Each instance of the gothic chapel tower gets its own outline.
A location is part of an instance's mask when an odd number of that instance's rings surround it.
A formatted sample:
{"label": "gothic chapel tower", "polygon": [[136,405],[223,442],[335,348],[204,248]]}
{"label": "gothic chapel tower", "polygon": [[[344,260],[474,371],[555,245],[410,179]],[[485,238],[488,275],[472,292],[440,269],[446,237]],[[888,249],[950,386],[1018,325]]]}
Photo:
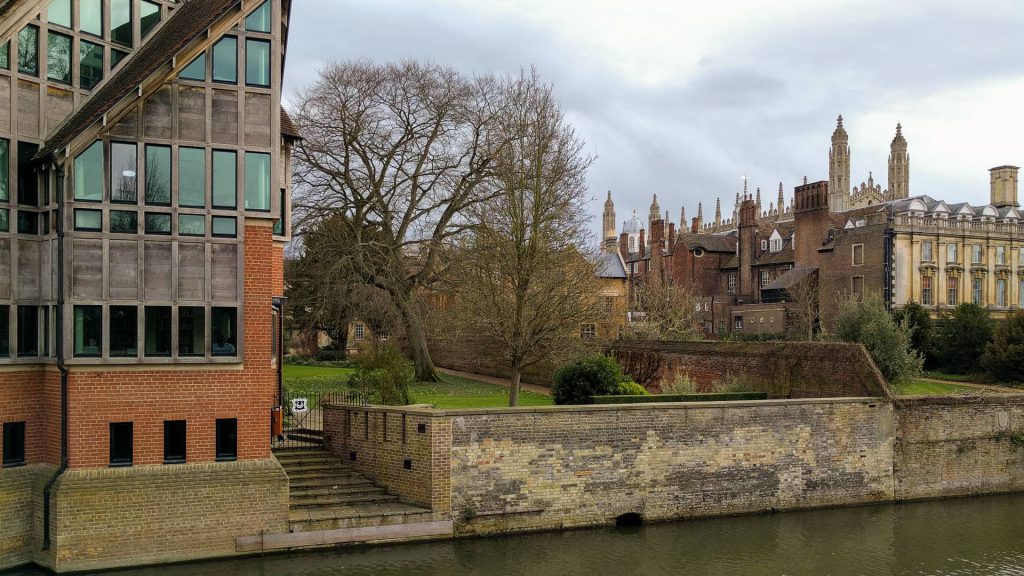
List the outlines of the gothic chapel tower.
{"label": "gothic chapel tower", "polygon": [[831,212],[841,212],[849,209],[850,189],[850,152],[848,135],[843,125],[843,119],[841,115],[837,118],[837,126],[832,136],[832,147],[830,151],[829,176],[829,207]]}
{"label": "gothic chapel tower", "polygon": [[603,220],[603,235],[604,245],[611,250],[617,250],[616,219],[615,210],[610,191],[608,191],[606,202],[604,203]]}
{"label": "gothic chapel tower", "polygon": [[895,136],[891,144],[891,152],[889,158],[888,187],[889,199],[904,199],[909,197],[909,158],[907,142],[902,133],[902,125],[898,123]]}

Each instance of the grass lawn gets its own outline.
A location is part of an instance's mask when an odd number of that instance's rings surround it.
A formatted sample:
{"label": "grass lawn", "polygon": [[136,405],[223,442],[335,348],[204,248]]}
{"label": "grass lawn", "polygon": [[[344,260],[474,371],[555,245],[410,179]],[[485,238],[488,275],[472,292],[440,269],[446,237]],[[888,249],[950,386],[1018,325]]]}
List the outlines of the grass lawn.
{"label": "grass lawn", "polygon": [[895,388],[896,393],[900,395],[910,396],[921,395],[937,395],[954,394],[964,392],[984,393],[984,391],[979,389],[965,386],[921,380],[914,380],[909,383],[897,386]]}
{"label": "grass lawn", "polygon": [[952,374],[934,370],[925,370],[922,375],[927,378],[956,382],[984,382],[984,376],[975,374]]}
{"label": "grass lawn", "polygon": [[350,368],[341,368],[285,364],[283,368],[283,383],[285,390],[294,395],[313,393],[348,390],[348,378],[356,371]]}

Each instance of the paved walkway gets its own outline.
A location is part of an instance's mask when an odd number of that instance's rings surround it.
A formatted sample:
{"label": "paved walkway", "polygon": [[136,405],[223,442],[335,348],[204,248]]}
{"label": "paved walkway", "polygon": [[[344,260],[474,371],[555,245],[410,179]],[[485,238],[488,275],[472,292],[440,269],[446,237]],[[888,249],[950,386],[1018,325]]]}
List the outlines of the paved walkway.
{"label": "paved walkway", "polygon": [[[467,379],[498,385],[509,389],[511,385],[510,379],[477,374],[459,371],[443,368],[437,368],[440,372]],[[551,396],[551,391],[549,387],[542,386],[521,382],[520,389],[542,395]]]}
{"label": "paved walkway", "polygon": [[945,380],[923,377],[919,380],[930,382],[952,385],[967,387],[996,393],[1007,394],[1021,393],[1023,391],[1003,386]]}

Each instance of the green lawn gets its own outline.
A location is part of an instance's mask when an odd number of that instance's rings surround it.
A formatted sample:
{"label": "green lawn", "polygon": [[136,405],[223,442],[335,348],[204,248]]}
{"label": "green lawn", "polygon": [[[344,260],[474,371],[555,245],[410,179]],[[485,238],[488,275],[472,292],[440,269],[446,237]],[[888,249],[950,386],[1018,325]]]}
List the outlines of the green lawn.
{"label": "green lawn", "polygon": [[344,390],[348,389],[347,383],[349,378],[356,370],[349,368],[341,368],[284,364],[283,371],[284,388],[293,395]]}
{"label": "green lawn", "polygon": [[938,395],[953,394],[965,392],[980,392],[979,389],[960,385],[935,382],[923,380],[914,380],[907,384],[895,386],[895,392],[899,395],[909,396],[922,395]]}
{"label": "green lawn", "polygon": [[984,376],[975,374],[955,374],[947,373],[935,370],[927,370],[923,372],[923,376],[927,378],[956,382],[984,382]]}

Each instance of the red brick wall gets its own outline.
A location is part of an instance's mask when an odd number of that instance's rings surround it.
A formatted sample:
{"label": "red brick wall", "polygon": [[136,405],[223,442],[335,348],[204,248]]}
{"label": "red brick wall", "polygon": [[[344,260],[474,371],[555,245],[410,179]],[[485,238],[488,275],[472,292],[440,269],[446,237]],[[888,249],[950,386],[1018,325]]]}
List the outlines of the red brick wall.
{"label": "red brick wall", "polygon": [[46,445],[44,438],[50,428],[49,424],[44,418],[46,403],[45,392],[42,385],[43,375],[41,370],[36,368],[24,368],[0,372],[0,409],[0,423],[26,422],[26,465],[47,462]]}

